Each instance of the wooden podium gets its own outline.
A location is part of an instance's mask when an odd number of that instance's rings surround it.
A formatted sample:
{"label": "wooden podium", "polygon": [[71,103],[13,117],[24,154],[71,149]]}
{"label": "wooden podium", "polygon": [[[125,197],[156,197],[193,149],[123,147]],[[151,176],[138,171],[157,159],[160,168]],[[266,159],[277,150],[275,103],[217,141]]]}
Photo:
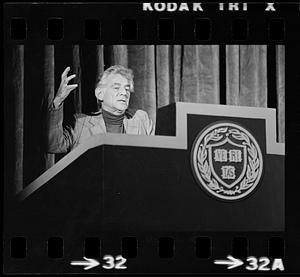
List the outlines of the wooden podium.
{"label": "wooden podium", "polygon": [[[284,144],[276,143],[276,112],[272,109],[184,103],[177,103],[161,108],[158,112],[155,137],[107,134],[92,137],[71,152],[17,195],[19,202],[11,214],[14,220],[9,220],[8,229],[16,228],[26,233],[39,232],[64,234],[74,228],[85,233],[120,231],[136,233],[140,232],[165,231],[187,232],[226,231],[284,231]],[[241,127],[254,138],[260,149],[263,167],[255,189],[248,195],[235,200],[219,199],[204,188],[197,176],[193,167],[192,150],[196,140],[203,131],[217,123],[229,123]],[[215,173],[219,170],[215,164]],[[230,147],[228,143],[223,148]]]}

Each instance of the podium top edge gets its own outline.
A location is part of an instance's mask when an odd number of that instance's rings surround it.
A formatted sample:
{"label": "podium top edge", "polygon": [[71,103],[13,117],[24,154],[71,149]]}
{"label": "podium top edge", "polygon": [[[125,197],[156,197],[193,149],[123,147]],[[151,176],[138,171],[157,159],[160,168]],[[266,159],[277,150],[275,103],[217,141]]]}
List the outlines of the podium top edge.
{"label": "podium top edge", "polygon": [[162,108],[173,105],[180,106],[196,106],[201,107],[199,106],[212,107],[226,108],[231,108],[245,110],[249,110],[272,111],[276,111],[276,108],[262,107],[245,106],[239,105],[218,104],[206,103],[201,103],[185,102],[180,101],[164,106],[160,107]]}

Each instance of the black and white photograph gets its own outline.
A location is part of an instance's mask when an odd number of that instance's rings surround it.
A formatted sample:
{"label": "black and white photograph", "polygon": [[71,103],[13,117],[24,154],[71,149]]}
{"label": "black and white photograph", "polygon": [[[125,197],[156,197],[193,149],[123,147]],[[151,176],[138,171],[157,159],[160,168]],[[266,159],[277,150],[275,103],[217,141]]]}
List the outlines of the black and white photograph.
{"label": "black and white photograph", "polygon": [[[266,257],[267,270],[281,272],[285,270],[282,254],[291,211],[286,194],[287,155],[286,150],[287,118],[288,78],[294,78],[285,60],[291,56],[284,40],[246,41],[194,40],[185,34],[178,18],[182,16],[195,34],[210,21],[196,13],[205,10],[205,4],[188,4],[189,10],[170,2],[162,12],[163,4],[140,3],[18,4],[6,3],[5,8],[5,26],[9,26],[4,43],[4,239],[4,270],[5,274],[26,273],[226,273],[232,271],[244,273],[263,268],[261,257]],[[250,4],[221,6],[216,2],[216,11],[237,7],[247,15]],[[158,38],[152,40],[148,30],[158,21]],[[173,41],[167,19],[173,17],[176,22]],[[273,11],[277,6],[265,3],[264,12]],[[133,29],[137,32],[135,38],[124,39]],[[146,24],[145,13],[149,19],[149,27],[143,29]],[[128,21],[118,29],[114,28],[123,21]],[[259,267],[253,269],[253,257]],[[225,11],[227,18],[234,15]],[[296,265],[289,272],[297,270]]]}

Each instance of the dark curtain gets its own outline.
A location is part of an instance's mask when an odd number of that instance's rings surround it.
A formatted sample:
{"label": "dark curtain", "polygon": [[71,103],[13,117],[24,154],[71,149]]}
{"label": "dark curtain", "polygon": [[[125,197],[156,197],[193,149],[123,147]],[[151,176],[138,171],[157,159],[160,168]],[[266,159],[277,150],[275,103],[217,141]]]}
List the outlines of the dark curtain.
{"label": "dark curtain", "polygon": [[[134,83],[135,91],[131,97],[130,108],[134,110],[141,109],[146,111],[155,123],[157,109],[161,107],[177,101],[220,104],[220,86],[226,91],[226,104],[233,105],[264,107],[268,107],[268,96],[276,99],[278,134],[278,142],[284,142],[285,93],[285,48],[281,45],[276,46],[273,56],[276,79],[276,91],[268,92],[268,47],[264,45],[227,45],[224,53],[225,57],[220,57],[220,47],[216,45],[121,45],[107,46],[103,45],[65,46],[43,45],[27,45],[13,45],[7,53],[7,64],[10,75],[6,77],[5,93],[10,95],[8,104],[14,119],[10,130],[13,135],[12,152],[14,156],[13,177],[14,191],[18,192],[56,162],[61,156],[44,153],[43,137],[44,115],[43,110],[48,106],[55,95],[60,82],[60,75],[67,66],[71,66],[71,73],[77,75],[73,82],[78,84],[78,88],[66,99],[64,107],[64,124],[72,124],[73,113],[91,113],[97,111],[98,106],[94,93],[95,83],[105,69],[114,64],[120,64],[131,68],[135,74]],[[225,74],[224,85],[220,77],[220,73]],[[221,59],[225,60],[226,65],[224,69],[221,65]]]}

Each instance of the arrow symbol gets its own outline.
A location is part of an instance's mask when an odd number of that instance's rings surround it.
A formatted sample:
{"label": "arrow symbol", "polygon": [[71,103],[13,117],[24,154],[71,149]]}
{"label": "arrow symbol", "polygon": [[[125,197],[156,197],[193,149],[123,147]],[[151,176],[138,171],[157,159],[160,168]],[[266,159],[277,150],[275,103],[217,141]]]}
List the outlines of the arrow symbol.
{"label": "arrow symbol", "polygon": [[97,260],[89,258],[84,257],[85,261],[71,261],[71,263],[69,264],[74,265],[85,266],[84,269],[84,270],[88,270],[99,265],[100,264]]}
{"label": "arrow symbol", "polygon": [[243,261],[242,261],[239,259],[235,258],[230,255],[228,255],[227,258],[229,260],[216,260],[215,259],[214,264],[226,265],[228,266],[227,269],[230,269],[243,265]]}

